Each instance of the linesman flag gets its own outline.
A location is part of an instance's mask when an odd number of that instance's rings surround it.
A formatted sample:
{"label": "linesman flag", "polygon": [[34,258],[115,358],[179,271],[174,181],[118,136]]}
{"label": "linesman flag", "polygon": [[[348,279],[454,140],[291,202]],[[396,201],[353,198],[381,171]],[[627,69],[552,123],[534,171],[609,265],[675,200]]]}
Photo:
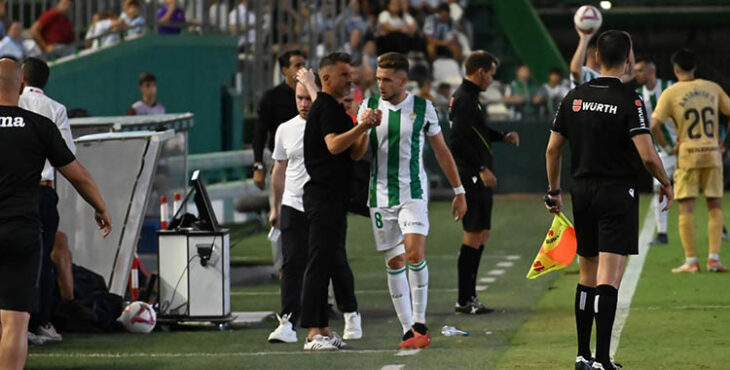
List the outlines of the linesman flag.
{"label": "linesman flag", "polygon": [[575,258],[577,247],[577,241],[574,227],[571,221],[562,213],[555,216],[551,226],[543,243],[526,277],[530,279],[534,279],[551,271],[561,269],[570,265]]}

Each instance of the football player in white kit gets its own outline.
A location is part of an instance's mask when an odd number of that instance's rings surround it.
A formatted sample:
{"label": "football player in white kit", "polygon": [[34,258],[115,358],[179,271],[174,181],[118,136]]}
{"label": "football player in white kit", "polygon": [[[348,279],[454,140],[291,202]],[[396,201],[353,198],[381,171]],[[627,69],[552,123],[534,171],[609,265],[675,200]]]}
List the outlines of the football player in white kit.
{"label": "football player in white kit", "polygon": [[400,53],[387,53],[378,57],[376,77],[381,96],[373,96],[363,101],[358,114],[360,120],[378,109],[382,115],[381,124],[370,131],[370,141],[373,157],[369,202],[372,226],[377,250],[385,254],[389,291],[404,334],[400,348],[426,348],[431,342],[425,323],[429,275],[424,250],[429,227],[428,210],[428,180],[424,169],[422,152],[427,137],[440,166],[445,173],[455,193],[452,205],[452,213],[457,221],[463,217],[467,207],[463,189],[454,160],[443,138],[436,111],[431,102],[413,95],[405,90],[409,66],[407,58]]}

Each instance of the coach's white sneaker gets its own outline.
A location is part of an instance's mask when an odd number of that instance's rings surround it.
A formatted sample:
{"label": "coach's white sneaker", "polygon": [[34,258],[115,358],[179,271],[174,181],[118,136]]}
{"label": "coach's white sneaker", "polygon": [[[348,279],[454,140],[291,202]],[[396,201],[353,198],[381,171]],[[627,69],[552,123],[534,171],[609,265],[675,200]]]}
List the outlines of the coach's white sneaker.
{"label": "coach's white sneaker", "polygon": [[291,316],[291,313],[282,315],[276,314],[276,316],[279,322],[279,326],[273,331],[272,331],[268,337],[268,341],[271,343],[296,343],[297,341],[296,333],[293,329],[293,326],[289,320]]}
{"label": "coach's white sneaker", "polygon": [[46,341],[45,339],[31,332],[27,332],[27,340],[29,345],[34,346],[41,345],[45,343]]}
{"label": "coach's white sneaker", "polygon": [[311,351],[335,351],[339,349],[334,345],[332,343],[329,337],[324,336],[317,334],[311,340],[306,338],[304,346],[304,350]]}
{"label": "coach's white sneaker", "polygon": [[332,331],[331,334],[330,341],[333,345],[339,349],[341,349],[347,346],[347,344],[340,335],[336,332]]}
{"label": "coach's white sneaker", "polygon": [[40,326],[37,330],[37,336],[42,338],[46,341],[62,341],[62,336],[56,330],[52,324],[48,323],[47,326]]}
{"label": "coach's white sneaker", "polygon": [[362,338],[361,317],[358,312],[352,312],[348,313],[344,313],[345,326],[344,331],[343,338],[347,340],[354,340]]}

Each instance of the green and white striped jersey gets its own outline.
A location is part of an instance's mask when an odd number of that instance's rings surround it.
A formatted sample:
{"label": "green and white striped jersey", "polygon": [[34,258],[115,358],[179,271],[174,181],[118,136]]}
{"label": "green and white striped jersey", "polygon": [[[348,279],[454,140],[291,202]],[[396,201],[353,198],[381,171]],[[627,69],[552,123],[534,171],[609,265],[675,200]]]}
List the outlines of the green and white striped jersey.
{"label": "green and white striped jersey", "polygon": [[600,73],[586,66],[582,66],[581,78],[580,81],[575,81],[575,80],[572,74],[570,74],[570,85],[571,89],[581,84],[592,80],[600,76]]}
{"label": "green and white striped jersey", "polygon": [[[657,103],[663,91],[664,91],[669,87],[673,85],[673,81],[658,79],[654,88],[650,90],[645,86],[637,87],[637,93],[642,97],[647,113],[647,117],[651,117],[653,110]],[[666,140],[670,146],[674,147],[677,140],[677,134],[676,129],[671,119],[668,119],[662,126],[662,131]],[[667,154],[664,150],[657,145],[657,149],[660,153]]]}
{"label": "green and white striped jersey", "polygon": [[432,103],[409,92],[407,96],[399,105],[394,105],[375,96],[366,99],[362,102],[358,114],[358,122],[367,108],[382,110],[382,120],[380,125],[370,131],[370,144],[373,157],[370,183],[369,208],[397,206],[411,199],[428,199],[428,183],[423,162],[423,150],[425,143],[425,135],[434,136],[441,132],[436,111]]}

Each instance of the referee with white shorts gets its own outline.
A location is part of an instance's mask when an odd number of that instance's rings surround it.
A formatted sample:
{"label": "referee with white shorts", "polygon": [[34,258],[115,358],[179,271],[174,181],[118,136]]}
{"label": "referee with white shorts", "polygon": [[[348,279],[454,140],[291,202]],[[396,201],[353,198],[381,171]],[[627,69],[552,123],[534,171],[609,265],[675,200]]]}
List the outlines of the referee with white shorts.
{"label": "referee with white shorts", "polygon": [[35,312],[39,306],[39,280],[42,263],[41,231],[38,204],[38,190],[42,171],[46,158],[65,177],[69,180],[81,195],[95,210],[94,217],[105,238],[111,231],[111,221],[104,202],[93,179],[70,151],[54,123],[42,116],[17,106],[22,85],[21,71],[17,63],[9,59],[0,59],[0,152],[5,157],[14,159],[0,161],[0,282],[0,324],[2,331],[0,338],[0,369],[22,369],[27,355],[27,335],[30,312]]}

